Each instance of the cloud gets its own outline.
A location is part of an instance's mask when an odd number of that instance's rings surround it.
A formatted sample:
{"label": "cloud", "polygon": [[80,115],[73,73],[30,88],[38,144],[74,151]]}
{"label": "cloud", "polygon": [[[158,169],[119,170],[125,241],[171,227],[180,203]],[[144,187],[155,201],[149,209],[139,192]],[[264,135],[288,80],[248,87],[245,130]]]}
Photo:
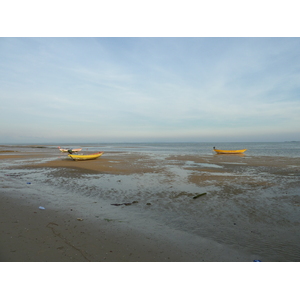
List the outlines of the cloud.
{"label": "cloud", "polygon": [[281,140],[284,132],[298,138],[300,101],[299,96],[299,76],[300,60],[298,56],[300,43],[298,38],[289,39],[251,38],[120,38],[19,38],[12,39],[0,38],[0,82],[1,126],[7,128],[0,136],[8,133],[15,137],[18,131],[29,140],[34,136],[44,140],[51,139],[94,139],[98,137],[117,140],[143,140],[167,139],[178,140],[206,138],[225,139],[241,138],[243,136],[262,139],[262,134],[276,136]]}

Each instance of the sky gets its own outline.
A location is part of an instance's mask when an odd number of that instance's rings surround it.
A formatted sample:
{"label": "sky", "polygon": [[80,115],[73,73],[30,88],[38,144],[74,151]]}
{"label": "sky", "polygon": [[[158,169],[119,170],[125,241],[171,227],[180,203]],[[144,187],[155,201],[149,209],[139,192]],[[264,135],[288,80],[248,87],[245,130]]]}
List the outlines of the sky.
{"label": "sky", "polygon": [[239,142],[264,141],[268,142],[300,140],[300,38],[259,37],[255,38],[221,37],[94,37],[0,37],[0,144],[19,143],[56,143],[147,142]]}

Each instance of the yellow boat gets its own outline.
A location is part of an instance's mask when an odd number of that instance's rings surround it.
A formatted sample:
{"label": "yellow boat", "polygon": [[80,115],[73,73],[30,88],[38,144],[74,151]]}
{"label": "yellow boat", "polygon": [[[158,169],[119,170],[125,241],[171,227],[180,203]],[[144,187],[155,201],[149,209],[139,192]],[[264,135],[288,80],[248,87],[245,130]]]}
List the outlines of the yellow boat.
{"label": "yellow boat", "polygon": [[213,149],[217,154],[242,154],[248,149],[236,150],[224,150],[216,149],[214,146]]}
{"label": "yellow boat", "polygon": [[97,152],[99,153],[87,154],[88,155],[74,154],[76,155],[70,154],[68,155],[69,157],[76,161],[89,160],[95,159],[101,156],[104,152]]}

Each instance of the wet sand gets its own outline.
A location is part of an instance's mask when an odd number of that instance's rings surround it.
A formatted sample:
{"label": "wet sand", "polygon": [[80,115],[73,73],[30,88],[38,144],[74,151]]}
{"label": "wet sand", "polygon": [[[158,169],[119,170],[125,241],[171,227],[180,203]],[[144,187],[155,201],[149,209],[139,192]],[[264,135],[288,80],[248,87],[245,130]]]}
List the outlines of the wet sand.
{"label": "wet sand", "polygon": [[[1,217],[0,225],[1,239],[0,261],[58,261],[92,261],[128,262],[141,261],[149,262],[230,261],[252,261],[257,258],[254,248],[230,246],[231,240],[226,244],[220,243],[218,239],[225,233],[221,230],[207,227],[204,235],[200,232],[195,234],[146,221],[139,228],[111,214],[109,210],[98,216],[83,215],[77,207],[59,208],[51,204],[51,195],[43,194],[39,191],[18,186],[14,189],[10,185],[6,188],[7,182],[15,178],[3,175],[1,181],[0,205]],[[14,166],[13,169],[24,169],[28,170],[48,168],[58,170],[66,168],[75,171],[70,176],[80,173],[89,174],[142,175],[146,173],[158,174],[165,173],[167,180],[166,185],[172,184],[174,180],[165,164],[182,167],[189,171],[188,182],[205,187],[214,186],[219,188],[217,192],[212,191],[209,196],[224,200],[234,196],[241,196],[246,188],[260,191],[276,187],[281,178],[293,177],[294,181],[286,183],[286,188],[295,190],[299,183],[300,164],[298,159],[288,158],[257,157],[218,155],[207,157],[180,155],[167,157],[164,163],[147,154],[117,153],[106,153],[99,159],[80,162],[74,161],[63,155],[54,153],[50,161],[39,163],[40,159],[49,158],[49,153],[29,152],[19,153],[1,152],[0,162],[8,161],[23,162],[21,166]],[[276,214],[265,221],[264,215],[245,206],[246,199],[237,203],[246,211],[249,210],[252,220],[257,219],[257,224],[252,224],[245,245],[257,239],[269,239],[270,245],[275,235],[282,236],[282,243],[287,232],[298,239],[299,224],[297,220],[282,221]],[[227,233],[245,238],[241,233],[250,228],[243,220],[238,220]],[[299,213],[300,199],[299,194],[291,193],[286,204],[291,206],[295,214]],[[299,245],[291,243],[292,261],[300,261]],[[247,174],[241,177],[244,167],[263,172],[258,177]],[[49,198],[47,210],[37,208],[41,198]],[[286,261],[274,255],[264,259],[267,261]],[[264,180],[264,171],[270,176],[275,176],[276,180]],[[202,206],[207,213],[211,204],[203,202]],[[267,222],[265,232],[260,227],[262,222]],[[24,159],[34,160],[24,165]],[[183,196],[194,197],[195,192]],[[210,232],[216,236],[210,240]],[[174,199],[181,196],[175,194]],[[214,218],[222,219],[221,215]],[[279,222],[273,219],[277,217]]]}
{"label": "wet sand", "polygon": [[[173,230],[168,230],[172,237],[168,238],[147,232],[142,232],[125,224],[116,219],[99,219],[95,227],[95,222],[91,222],[87,219],[77,217],[82,215],[72,211],[40,210],[34,205],[27,206],[12,204],[12,200],[18,199],[1,194],[1,249],[0,253],[1,261],[28,262],[145,262],[186,262],[209,261],[250,261],[253,257],[249,254],[240,253],[205,238],[196,241],[193,237]],[[184,247],[183,242],[191,239],[195,240],[191,243],[197,244],[197,249],[192,244],[190,248]],[[176,238],[182,239],[179,244]],[[158,226],[152,230],[160,230]]]}

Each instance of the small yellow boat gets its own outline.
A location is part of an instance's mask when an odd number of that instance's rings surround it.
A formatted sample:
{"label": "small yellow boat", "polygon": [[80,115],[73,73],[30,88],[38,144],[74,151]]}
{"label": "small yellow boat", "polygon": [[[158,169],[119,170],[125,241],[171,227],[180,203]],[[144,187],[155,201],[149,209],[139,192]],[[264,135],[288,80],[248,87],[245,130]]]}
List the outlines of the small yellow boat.
{"label": "small yellow boat", "polygon": [[248,149],[234,150],[224,150],[216,149],[214,146],[213,149],[217,154],[242,154]]}
{"label": "small yellow boat", "polygon": [[74,154],[76,155],[70,154],[68,155],[69,157],[76,161],[89,160],[95,159],[101,156],[104,152],[97,152],[99,153],[87,154],[88,155]]}

